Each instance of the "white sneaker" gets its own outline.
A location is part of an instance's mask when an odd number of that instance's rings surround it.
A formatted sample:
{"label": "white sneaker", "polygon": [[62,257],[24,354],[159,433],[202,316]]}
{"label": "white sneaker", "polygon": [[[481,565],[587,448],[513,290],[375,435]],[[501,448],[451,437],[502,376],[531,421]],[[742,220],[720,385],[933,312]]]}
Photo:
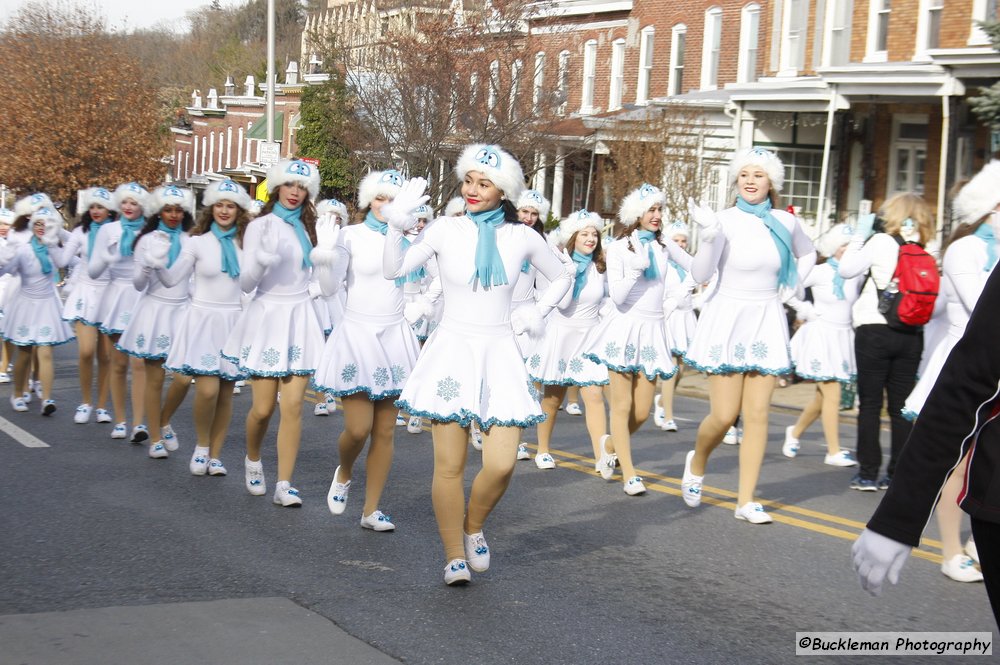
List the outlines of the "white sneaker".
{"label": "white sneaker", "polygon": [[390,517],[379,510],[376,510],[367,516],[362,516],[360,523],[362,527],[368,529],[376,531],[393,531],[395,526]]}
{"label": "white sneaker", "polygon": [[401,427],[406,425],[407,421],[401,413],[397,413],[395,424],[396,427]]}
{"label": "white sneaker", "polygon": [[57,410],[55,401],[51,399],[47,399],[42,402],[40,413],[44,416],[49,416]]}
{"label": "white sneaker", "polygon": [[663,408],[661,405],[661,395],[657,394],[654,398],[654,416],[653,414],[654,423],[657,427],[662,429],[665,423],[665,413]]}
{"label": "white sneaker", "polygon": [[839,467],[846,467],[857,466],[858,462],[849,450],[842,450],[837,453],[832,455],[829,454],[825,455],[824,464]]}
{"label": "white sneaker", "polygon": [[735,509],[734,515],[737,519],[747,521],[754,524],[767,524],[773,521],[772,517],[764,511],[763,506],[757,502],[748,502],[742,506]]}
{"label": "white sneaker", "polygon": [[8,372],[0,372],[0,384],[6,384],[11,382],[11,378]]}
{"label": "white sneaker", "polygon": [[25,404],[29,404],[32,400],[32,393],[30,389],[29,390],[29,391],[22,393],[22,398],[25,403]]}
{"label": "white sneaker", "polygon": [[422,426],[422,418],[418,416],[411,416],[407,423],[407,432],[411,434],[419,434],[423,431]]}
{"label": "white sneaker", "polygon": [[241,394],[241,390],[244,385],[245,387],[245,381],[235,381],[233,389],[233,395],[237,395]]}
{"label": "white sneaker", "polygon": [[351,481],[344,483],[337,482],[340,466],[338,466],[335,471],[327,496],[327,502],[330,512],[335,515],[341,515],[346,509],[346,502],[348,498]]}
{"label": "white sneaker", "polygon": [[534,460],[537,468],[542,469],[554,469],[556,465],[552,456],[548,453],[540,453],[535,456]]}
{"label": "white sneaker", "polygon": [[31,385],[31,390],[38,399],[43,399],[44,395],[41,381],[34,381]]}
{"label": "white sneaker", "polygon": [[158,441],[149,446],[148,452],[148,457],[156,459],[166,459],[169,455],[168,451],[162,441]]}
{"label": "white sneaker", "polygon": [[329,416],[328,402],[324,401],[316,403],[314,407],[314,416]]}
{"label": "white sneaker", "polygon": [[696,476],[691,471],[691,463],[696,451],[691,450],[686,455],[681,487],[683,501],[690,507],[696,507],[700,505],[702,497],[702,487],[704,476]]}
{"label": "white sneaker", "polygon": [[168,451],[173,452],[177,450],[179,446],[179,441],[172,427],[169,424],[161,428],[161,434],[163,442]]}
{"label": "white sneaker", "polygon": [[189,469],[192,475],[201,476],[205,475],[208,469],[209,457],[209,447],[195,447],[189,466]]}
{"label": "white sneaker", "polygon": [[478,451],[481,451],[483,447],[482,437],[481,433],[478,428],[473,425],[470,428],[470,442],[473,448]]}
{"label": "white sneaker", "polygon": [[23,397],[18,397],[10,396],[10,402],[12,407],[14,411],[19,412],[24,412],[28,411],[28,407]]}
{"label": "white sneaker", "polygon": [[471,576],[467,562],[462,559],[453,559],[445,566],[444,579],[445,583],[450,586],[457,585],[463,585],[471,581]]}
{"label": "white sneaker", "polygon": [[227,475],[227,471],[222,462],[216,458],[209,459],[208,470],[208,475],[213,476],[223,476]]}
{"label": "white sneaker", "polygon": [[277,483],[273,498],[273,503],[286,507],[297,507],[302,505],[302,500],[299,496],[298,490],[292,487],[289,481],[279,481]]}
{"label": "white sneaker", "polygon": [[475,572],[485,572],[490,567],[490,551],[482,531],[474,534],[463,534],[465,551],[469,568]]}
{"label": "white sneaker", "polygon": [[147,426],[141,424],[135,426],[132,431],[130,442],[136,444],[146,441],[149,437]]}
{"label": "white sneaker", "polygon": [[116,424],[112,430],[110,437],[113,439],[125,439],[128,433],[127,426],[126,422],[121,422]]}
{"label": "white sneaker", "polygon": [[982,573],[976,568],[973,560],[968,556],[964,554],[958,554],[949,560],[945,561],[941,564],[941,572],[952,580],[960,582],[978,582],[984,579]]}
{"label": "white sneaker", "polygon": [[250,494],[256,496],[263,496],[266,492],[266,481],[261,460],[256,461],[252,461],[245,457],[245,486]]}
{"label": "white sneaker", "polygon": [[624,485],[624,492],[631,496],[643,494],[647,491],[640,476],[634,476],[627,481]]}
{"label": "white sneaker", "polygon": [[737,427],[734,426],[729,428],[729,429],[723,438],[722,443],[729,445],[736,445],[740,439]]}
{"label": "white sneaker", "polygon": [[786,427],[785,432],[785,437],[782,449],[782,454],[789,458],[795,458],[799,449],[799,439],[793,436],[794,426],[795,425]]}
{"label": "white sneaker", "polygon": [[95,413],[97,414],[95,419],[97,423],[112,423],[112,418],[109,410],[97,408]]}
{"label": "white sneaker", "polygon": [[665,421],[662,427],[662,431],[667,431],[674,432],[678,431],[678,427],[674,419],[670,419]]}
{"label": "white sneaker", "polygon": [[610,439],[610,435],[603,435],[599,443],[599,447],[601,452],[601,456],[597,463],[597,470],[604,480],[610,480],[614,473],[616,462],[614,454],[606,451],[605,443]]}
{"label": "white sneaker", "polygon": [[582,415],[582,410],[577,402],[568,402],[565,408],[565,412],[569,415],[576,416]]}
{"label": "white sneaker", "polygon": [[92,407],[88,404],[82,404],[77,407],[74,417],[74,422],[77,424],[84,424],[88,423],[92,412]]}
{"label": "white sneaker", "polygon": [[965,552],[974,562],[979,563],[978,551],[973,537],[971,535],[965,544],[964,549]]}
{"label": "white sneaker", "polygon": [[518,447],[516,459],[520,461],[530,460],[532,457],[528,449],[527,444],[522,442]]}

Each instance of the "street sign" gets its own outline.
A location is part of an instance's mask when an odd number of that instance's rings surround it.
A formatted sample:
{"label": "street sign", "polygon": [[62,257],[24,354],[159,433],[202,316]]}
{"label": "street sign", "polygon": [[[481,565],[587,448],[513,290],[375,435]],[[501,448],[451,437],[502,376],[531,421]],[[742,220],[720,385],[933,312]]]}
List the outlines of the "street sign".
{"label": "street sign", "polygon": [[258,158],[259,162],[267,164],[274,164],[280,160],[280,143],[274,142],[269,143],[263,140],[259,145]]}

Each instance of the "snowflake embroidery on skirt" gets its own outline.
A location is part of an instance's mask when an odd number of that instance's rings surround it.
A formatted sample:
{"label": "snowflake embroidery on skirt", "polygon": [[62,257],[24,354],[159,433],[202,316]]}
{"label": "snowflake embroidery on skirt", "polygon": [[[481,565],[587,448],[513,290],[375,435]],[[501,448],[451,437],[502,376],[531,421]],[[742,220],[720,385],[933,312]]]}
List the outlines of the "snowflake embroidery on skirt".
{"label": "snowflake embroidery on skirt", "polygon": [[751,352],[755,359],[764,359],[767,355],[768,348],[766,343],[762,341],[755,341],[751,346]]}
{"label": "snowflake embroidery on skirt", "polygon": [[158,349],[163,350],[169,348],[171,341],[171,337],[164,334],[160,334],[155,340],[155,344]]}
{"label": "snowflake embroidery on skirt", "polygon": [[385,386],[389,379],[389,372],[387,368],[379,366],[381,367],[377,367],[373,373],[373,377],[374,383],[378,386]]}
{"label": "snowflake embroidery on skirt", "polygon": [[449,376],[437,382],[437,395],[446,401],[446,402],[458,396],[462,385],[458,382]]}
{"label": "snowflake embroidery on skirt", "polygon": [[300,359],[302,355],[301,347],[296,345],[288,346],[287,354],[290,362],[294,362]]}
{"label": "snowflake embroidery on skirt", "polygon": [[850,367],[848,362],[847,360],[843,360],[841,366],[844,373],[848,373],[850,371]]}
{"label": "snowflake embroidery on skirt", "polygon": [[810,368],[813,373],[818,373],[821,369],[822,364],[820,360],[816,359],[812,359],[810,363]]}
{"label": "snowflake embroidery on skirt", "polygon": [[130,320],[130,312],[125,312],[120,315],[119,320],[119,324],[123,325],[123,326],[128,324]]}
{"label": "snowflake embroidery on skirt", "polygon": [[397,384],[403,381],[406,377],[406,372],[402,366],[397,364],[393,364],[390,368],[391,377],[394,384]]}
{"label": "snowflake embroidery on skirt", "polygon": [[718,362],[721,360],[722,350],[722,345],[718,344],[714,345],[710,348],[709,355],[710,359],[714,362]]}
{"label": "snowflake embroidery on skirt", "polygon": [[739,343],[734,346],[734,358],[741,362],[745,360],[746,354],[746,349],[745,344]]}
{"label": "snowflake embroidery on skirt", "polygon": [[571,373],[580,373],[583,369],[583,363],[580,357],[574,357],[569,364],[569,368]]}
{"label": "snowflake embroidery on skirt", "polygon": [[617,356],[620,351],[620,347],[614,342],[608,342],[605,347],[605,355],[609,357],[613,357]]}
{"label": "snowflake embroidery on skirt", "polygon": [[526,384],[528,389],[529,394],[531,397],[531,399],[537,402],[540,402],[542,397],[540,392],[536,388],[533,382],[529,380]]}
{"label": "snowflake embroidery on skirt", "polygon": [[82,311],[83,306],[83,302],[82,298],[78,298],[75,304],[75,307],[76,311]]}
{"label": "snowflake embroidery on skirt", "polygon": [[216,354],[211,354],[207,353],[202,356],[200,360],[203,367],[210,368],[217,366],[218,359]]}
{"label": "snowflake embroidery on skirt", "polygon": [[532,355],[529,361],[529,364],[532,369],[537,369],[540,364],[540,355],[536,353]]}
{"label": "snowflake embroidery on skirt", "polygon": [[263,362],[270,367],[275,365],[279,362],[280,356],[279,352],[274,347],[270,347],[260,356]]}
{"label": "snowflake embroidery on skirt", "polygon": [[29,328],[25,325],[22,325],[17,328],[16,334],[20,337],[24,337],[28,336],[29,332]]}
{"label": "snowflake embroidery on skirt", "polygon": [[636,347],[631,343],[627,343],[624,349],[624,358],[628,363],[635,357],[636,353]]}
{"label": "snowflake embroidery on skirt", "polygon": [[248,359],[250,352],[250,346],[245,346],[241,348],[241,350],[240,355],[242,360],[246,361]]}
{"label": "snowflake embroidery on skirt", "polygon": [[356,364],[352,363],[348,363],[342,370],[341,375],[341,380],[345,382],[353,382],[357,376],[358,370]]}
{"label": "snowflake embroidery on skirt", "polygon": [[47,326],[43,326],[43,327],[39,329],[38,333],[41,338],[45,338],[50,337],[53,331],[51,327]]}
{"label": "snowflake embroidery on skirt", "polygon": [[559,373],[565,373],[567,367],[567,363],[564,359],[560,359],[557,364]]}
{"label": "snowflake embroidery on skirt", "polygon": [[643,361],[651,363],[657,359],[658,354],[651,344],[643,347],[640,353],[640,356]]}

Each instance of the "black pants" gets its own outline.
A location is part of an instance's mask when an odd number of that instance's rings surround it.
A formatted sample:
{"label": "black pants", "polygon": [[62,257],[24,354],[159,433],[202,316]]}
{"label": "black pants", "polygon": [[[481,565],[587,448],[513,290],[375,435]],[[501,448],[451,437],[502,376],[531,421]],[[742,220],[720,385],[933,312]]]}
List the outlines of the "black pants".
{"label": "black pants", "polygon": [[898,456],[910,433],[912,426],[901,414],[906,399],[914,388],[923,346],[922,331],[915,334],[896,331],[883,324],[869,324],[856,328],[855,349],[857,368],[857,387],[859,402],[859,411],[857,429],[857,457],[860,467],[859,474],[864,479],[877,480],[882,460],[880,440],[880,420],[884,394],[888,396],[888,410],[891,422],[891,451],[886,475],[892,477]]}
{"label": "black pants", "polygon": [[980,567],[984,576],[984,581],[997,626],[1000,627],[1000,524],[973,518],[971,522],[972,531],[980,561]]}

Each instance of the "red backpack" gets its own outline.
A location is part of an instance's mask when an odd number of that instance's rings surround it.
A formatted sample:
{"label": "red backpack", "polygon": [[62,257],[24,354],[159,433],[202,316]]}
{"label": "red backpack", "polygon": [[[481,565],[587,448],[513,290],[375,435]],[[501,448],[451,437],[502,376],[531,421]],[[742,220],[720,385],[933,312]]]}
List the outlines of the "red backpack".
{"label": "red backpack", "polygon": [[893,236],[900,244],[896,267],[892,279],[885,289],[878,289],[879,301],[878,310],[885,318],[890,328],[906,332],[917,332],[930,320],[939,291],[940,281],[936,260],[917,243],[903,242],[901,238]]}

